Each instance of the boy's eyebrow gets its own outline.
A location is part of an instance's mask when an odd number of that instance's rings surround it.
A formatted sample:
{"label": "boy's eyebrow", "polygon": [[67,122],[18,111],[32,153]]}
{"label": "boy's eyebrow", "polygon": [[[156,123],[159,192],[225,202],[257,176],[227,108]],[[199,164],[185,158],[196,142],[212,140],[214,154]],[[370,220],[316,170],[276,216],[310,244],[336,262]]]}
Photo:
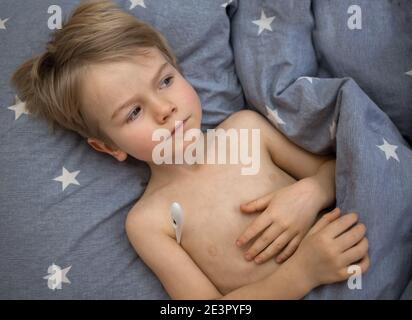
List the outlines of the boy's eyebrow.
{"label": "boy's eyebrow", "polygon": [[[122,104],[116,109],[112,115],[111,120],[114,120],[116,116],[120,113],[120,111],[127,107],[135,100],[136,96],[134,96],[126,101],[126,102]],[[166,62],[161,65],[153,78],[152,77],[151,83],[154,83],[160,76],[163,71],[169,64],[169,62]]]}

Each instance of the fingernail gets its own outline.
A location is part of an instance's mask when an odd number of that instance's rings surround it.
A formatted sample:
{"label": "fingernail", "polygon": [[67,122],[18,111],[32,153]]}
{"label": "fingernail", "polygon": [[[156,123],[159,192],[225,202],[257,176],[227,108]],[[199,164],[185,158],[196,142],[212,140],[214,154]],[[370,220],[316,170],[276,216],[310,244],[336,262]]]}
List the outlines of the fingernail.
{"label": "fingernail", "polygon": [[245,254],[245,258],[248,260],[252,259],[251,258],[251,255],[249,254]]}
{"label": "fingernail", "polygon": [[241,246],[241,242],[238,240],[236,240],[236,244],[237,246]]}

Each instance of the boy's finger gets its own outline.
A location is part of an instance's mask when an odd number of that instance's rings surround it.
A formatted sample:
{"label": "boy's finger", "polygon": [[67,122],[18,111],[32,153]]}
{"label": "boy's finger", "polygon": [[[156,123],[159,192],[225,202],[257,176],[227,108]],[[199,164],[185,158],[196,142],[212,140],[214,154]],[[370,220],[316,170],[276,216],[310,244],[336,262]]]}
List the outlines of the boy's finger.
{"label": "boy's finger", "polygon": [[354,226],[353,227],[336,238],[337,243],[341,252],[343,252],[349,249],[355,245],[360,241],[361,241],[364,236],[366,232],[366,228],[364,224],[359,223]]}
{"label": "boy's finger", "polygon": [[321,230],[331,223],[331,222],[335,220],[339,217],[341,212],[339,208],[336,208],[330,212],[323,215],[315,224],[309,231],[308,234],[309,235],[313,234]]}
{"label": "boy's finger", "polygon": [[370,259],[368,253],[359,263],[358,265],[360,266],[362,274],[363,273],[364,273],[369,269],[370,263]]}
{"label": "boy's finger", "polygon": [[283,251],[277,256],[276,261],[277,263],[281,263],[285,261],[295,252],[299,245],[301,241],[301,238],[297,235],[291,240]]}
{"label": "boy's finger", "polygon": [[360,260],[366,256],[367,254],[369,246],[367,238],[364,237],[357,245],[351,248],[345,252],[343,253],[342,258],[345,264],[348,265],[352,264]]}
{"label": "boy's finger", "polygon": [[335,220],[325,227],[325,232],[327,236],[327,237],[334,238],[338,237],[340,235],[357,223],[358,219],[358,215],[355,213],[350,213],[342,216]]}
{"label": "boy's finger", "polygon": [[236,246],[241,246],[245,244],[251,240],[253,238],[260,232],[268,227],[272,222],[269,216],[267,215],[259,215],[247,228],[242,234],[236,241]]}
{"label": "boy's finger", "polygon": [[245,252],[245,256],[247,260],[250,260],[260,253],[275,239],[285,230],[277,224],[273,224],[267,228],[258,238],[249,249]]}
{"label": "boy's finger", "polygon": [[243,204],[242,203],[240,207],[241,211],[248,213],[252,213],[257,211],[261,211],[267,208],[268,205],[272,199],[274,195],[274,191],[269,193],[259,198]]}
{"label": "boy's finger", "polygon": [[286,230],[269,245],[259,256],[255,258],[255,263],[260,263],[268,259],[277,255],[289,242],[295,235],[296,234],[291,234]]}
{"label": "boy's finger", "polygon": [[345,279],[347,279],[354,274],[354,270],[349,268],[354,265],[360,267],[360,271],[362,274],[366,272],[369,268],[370,264],[370,259],[368,254],[367,254],[357,261],[360,261],[355,264],[353,263],[348,264],[347,266],[342,269],[342,274],[345,274]]}

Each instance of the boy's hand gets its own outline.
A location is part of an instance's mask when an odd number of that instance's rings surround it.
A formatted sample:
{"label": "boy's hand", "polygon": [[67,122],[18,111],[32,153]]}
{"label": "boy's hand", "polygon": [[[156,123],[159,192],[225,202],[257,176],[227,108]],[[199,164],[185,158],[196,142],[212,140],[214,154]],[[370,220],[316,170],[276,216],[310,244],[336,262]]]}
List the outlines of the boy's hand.
{"label": "boy's hand", "polygon": [[240,208],[244,213],[251,213],[264,210],[241,235],[235,243],[239,246],[243,246],[258,234],[263,231],[261,235],[245,253],[245,259],[250,260],[255,259],[255,263],[262,263],[275,256],[278,255],[276,261],[280,263],[286,260],[293,254],[308,231],[315,221],[317,214],[321,209],[316,200],[318,191],[313,188],[311,184],[305,183],[300,181],[278,190],[246,204],[242,204]]}
{"label": "boy's hand", "polygon": [[353,274],[348,272],[351,265],[355,264],[359,266],[362,273],[366,272],[370,263],[368,253],[368,239],[365,237],[366,229],[365,225],[358,223],[358,215],[354,213],[350,213],[340,217],[340,209],[337,208],[327,214],[323,215],[309,231],[296,252],[292,258],[296,264],[304,266],[303,270],[306,274],[305,278],[311,281],[311,286],[315,287],[319,285],[332,283],[348,279]]}

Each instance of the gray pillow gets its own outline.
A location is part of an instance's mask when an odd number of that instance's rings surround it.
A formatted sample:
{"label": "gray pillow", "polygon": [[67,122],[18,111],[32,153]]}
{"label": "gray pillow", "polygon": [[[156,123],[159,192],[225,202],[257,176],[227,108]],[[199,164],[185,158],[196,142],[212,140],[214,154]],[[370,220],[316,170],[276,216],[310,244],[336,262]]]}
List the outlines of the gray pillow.
{"label": "gray pillow", "polygon": [[[149,170],[146,164],[131,158],[121,163],[107,155],[97,153],[78,134],[59,129],[54,136],[50,135],[46,123],[24,112],[24,104],[15,101],[15,90],[9,86],[10,76],[18,65],[30,57],[43,51],[51,31],[47,24],[54,24],[60,11],[65,18],[80,1],[40,1],[31,2],[17,0],[0,2],[0,71],[0,143],[0,168],[1,172],[0,187],[0,299],[159,299],[168,297],[159,281],[138,257],[127,240],[124,228],[125,215],[142,193],[149,176]],[[214,127],[231,113],[244,108],[243,94],[235,73],[230,38],[229,10],[221,6],[223,2],[206,0],[186,1],[145,0],[139,1],[117,1],[125,10],[152,24],[162,32],[175,50],[185,75],[199,93],[203,108],[203,129]],[[63,282],[61,288],[49,289],[47,275],[55,273],[59,266],[71,284]]]}

